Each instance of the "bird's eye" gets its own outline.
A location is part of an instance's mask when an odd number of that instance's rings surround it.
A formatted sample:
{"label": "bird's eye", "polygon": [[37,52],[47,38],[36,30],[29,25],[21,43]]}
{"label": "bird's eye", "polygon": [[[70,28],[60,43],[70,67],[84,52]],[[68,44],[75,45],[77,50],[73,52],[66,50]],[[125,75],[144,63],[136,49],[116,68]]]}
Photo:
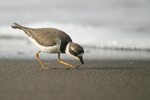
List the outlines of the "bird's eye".
{"label": "bird's eye", "polygon": [[75,57],[77,54],[75,51],[74,53]]}
{"label": "bird's eye", "polygon": [[73,51],[72,52],[72,53],[75,57],[77,54],[77,53]]}

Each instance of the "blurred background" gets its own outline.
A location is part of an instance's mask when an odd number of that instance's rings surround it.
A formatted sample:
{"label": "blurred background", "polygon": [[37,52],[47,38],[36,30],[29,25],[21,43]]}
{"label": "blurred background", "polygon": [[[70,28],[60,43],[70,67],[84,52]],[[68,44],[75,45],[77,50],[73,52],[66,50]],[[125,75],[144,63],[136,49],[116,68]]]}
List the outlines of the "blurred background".
{"label": "blurred background", "polygon": [[[150,60],[150,0],[35,0],[0,0],[0,13],[1,11],[0,18],[1,22],[0,23],[0,59],[36,59],[35,54],[38,50],[28,39],[23,31],[17,30],[12,29],[11,26],[14,22],[24,26],[36,28],[48,27],[60,29],[70,35],[73,41],[80,44],[85,48],[85,52],[84,59],[88,59],[93,60],[97,59],[106,60],[134,60],[138,59],[143,60]],[[39,55],[44,59],[57,59],[57,56],[54,54],[50,55],[43,53]],[[61,58],[70,59],[66,55],[62,55]]]}

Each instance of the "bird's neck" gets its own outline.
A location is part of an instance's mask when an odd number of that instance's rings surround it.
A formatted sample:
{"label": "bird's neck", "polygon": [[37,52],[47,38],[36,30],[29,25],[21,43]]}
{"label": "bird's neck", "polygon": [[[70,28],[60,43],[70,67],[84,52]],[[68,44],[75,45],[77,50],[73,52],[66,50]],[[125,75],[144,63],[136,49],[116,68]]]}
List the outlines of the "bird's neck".
{"label": "bird's neck", "polygon": [[71,42],[69,42],[66,46],[65,52],[68,56],[69,52],[69,47]]}

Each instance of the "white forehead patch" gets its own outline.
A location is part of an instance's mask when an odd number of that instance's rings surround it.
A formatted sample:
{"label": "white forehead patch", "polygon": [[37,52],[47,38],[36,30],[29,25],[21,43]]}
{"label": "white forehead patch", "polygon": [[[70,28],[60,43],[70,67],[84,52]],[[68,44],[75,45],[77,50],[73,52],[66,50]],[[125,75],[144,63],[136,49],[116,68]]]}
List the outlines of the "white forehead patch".
{"label": "white forehead patch", "polygon": [[82,54],[77,55],[81,57],[81,55],[82,57],[84,53],[80,53]]}

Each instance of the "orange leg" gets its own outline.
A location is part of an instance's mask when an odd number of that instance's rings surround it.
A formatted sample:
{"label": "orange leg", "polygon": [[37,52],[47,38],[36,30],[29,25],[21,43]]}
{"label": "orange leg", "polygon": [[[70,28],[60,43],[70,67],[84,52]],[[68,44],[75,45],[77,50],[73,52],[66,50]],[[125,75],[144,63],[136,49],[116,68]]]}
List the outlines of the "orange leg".
{"label": "orange leg", "polygon": [[41,65],[44,69],[50,69],[52,68],[44,67],[44,66],[40,59],[38,55],[41,51],[38,51],[36,54],[36,56],[39,61]]}
{"label": "orange leg", "polygon": [[73,66],[60,60],[60,53],[58,53],[58,62],[63,64],[67,66],[68,66],[67,71],[70,67],[74,68],[78,68],[80,66]]}

